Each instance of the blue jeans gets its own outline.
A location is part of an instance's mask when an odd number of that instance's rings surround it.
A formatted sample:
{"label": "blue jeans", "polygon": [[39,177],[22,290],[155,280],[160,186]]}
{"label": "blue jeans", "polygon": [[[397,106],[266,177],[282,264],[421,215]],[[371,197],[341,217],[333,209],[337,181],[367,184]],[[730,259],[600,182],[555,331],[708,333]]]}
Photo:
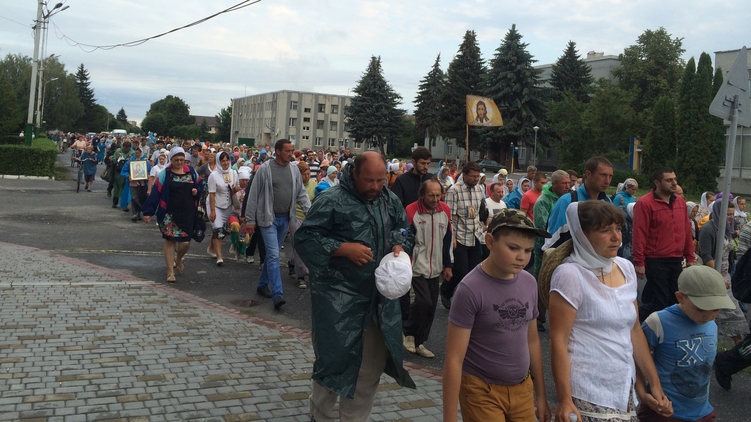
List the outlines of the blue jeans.
{"label": "blue jeans", "polygon": [[259,289],[264,288],[269,284],[274,299],[283,296],[279,257],[281,247],[287,235],[289,224],[289,216],[284,217],[275,217],[271,226],[265,227],[259,227],[266,249],[266,256],[258,286]]}

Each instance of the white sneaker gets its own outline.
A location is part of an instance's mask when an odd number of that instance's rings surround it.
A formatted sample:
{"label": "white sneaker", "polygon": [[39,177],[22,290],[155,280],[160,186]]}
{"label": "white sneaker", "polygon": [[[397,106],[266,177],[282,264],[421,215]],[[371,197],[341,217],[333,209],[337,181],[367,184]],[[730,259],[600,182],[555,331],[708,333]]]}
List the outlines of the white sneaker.
{"label": "white sneaker", "polygon": [[216,253],[212,253],[210,250],[210,246],[209,248],[208,246],[206,251],[209,256],[213,258],[216,258],[217,257]]}
{"label": "white sneaker", "polygon": [[249,264],[251,264],[255,262],[254,257],[250,256],[246,257],[246,262]]}

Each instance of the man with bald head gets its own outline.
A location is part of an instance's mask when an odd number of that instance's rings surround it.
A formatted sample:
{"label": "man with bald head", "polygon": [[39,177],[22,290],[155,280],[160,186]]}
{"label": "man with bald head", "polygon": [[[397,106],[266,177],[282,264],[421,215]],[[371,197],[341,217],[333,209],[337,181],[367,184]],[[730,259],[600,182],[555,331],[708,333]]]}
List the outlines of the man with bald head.
{"label": "man with bald head", "polygon": [[294,236],[295,249],[309,270],[312,314],[312,341],[316,358],[312,374],[313,384],[310,406],[311,417],[319,422],[336,420],[335,405],[339,398],[339,419],[344,420],[368,420],[382,372],[392,376],[401,386],[416,388],[403,366],[402,325],[399,301],[385,298],[376,288],[375,271],[383,257],[392,252],[396,255],[412,252],[414,237],[410,232],[404,207],[396,195],[385,188],[386,168],[384,159],[374,151],[357,155],[353,164],[343,168],[340,184],[321,192],[313,203],[304,221]]}

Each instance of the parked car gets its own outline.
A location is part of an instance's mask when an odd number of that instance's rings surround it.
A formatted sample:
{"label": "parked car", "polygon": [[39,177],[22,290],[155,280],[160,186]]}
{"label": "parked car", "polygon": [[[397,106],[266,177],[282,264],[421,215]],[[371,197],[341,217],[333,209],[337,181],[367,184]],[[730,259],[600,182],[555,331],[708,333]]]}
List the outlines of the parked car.
{"label": "parked car", "polygon": [[477,161],[478,165],[480,166],[483,173],[489,173],[487,172],[495,173],[501,169],[505,169],[507,168],[496,161],[487,159]]}

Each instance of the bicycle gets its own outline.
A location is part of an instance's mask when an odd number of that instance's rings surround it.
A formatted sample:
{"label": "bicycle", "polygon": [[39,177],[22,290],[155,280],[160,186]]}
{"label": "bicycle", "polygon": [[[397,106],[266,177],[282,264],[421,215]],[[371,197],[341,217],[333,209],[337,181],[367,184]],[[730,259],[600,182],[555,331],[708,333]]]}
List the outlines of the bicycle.
{"label": "bicycle", "polygon": [[78,163],[77,180],[76,192],[79,193],[81,185],[81,184],[85,183],[84,176],[83,168],[84,166],[83,162],[81,159],[77,159]]}

